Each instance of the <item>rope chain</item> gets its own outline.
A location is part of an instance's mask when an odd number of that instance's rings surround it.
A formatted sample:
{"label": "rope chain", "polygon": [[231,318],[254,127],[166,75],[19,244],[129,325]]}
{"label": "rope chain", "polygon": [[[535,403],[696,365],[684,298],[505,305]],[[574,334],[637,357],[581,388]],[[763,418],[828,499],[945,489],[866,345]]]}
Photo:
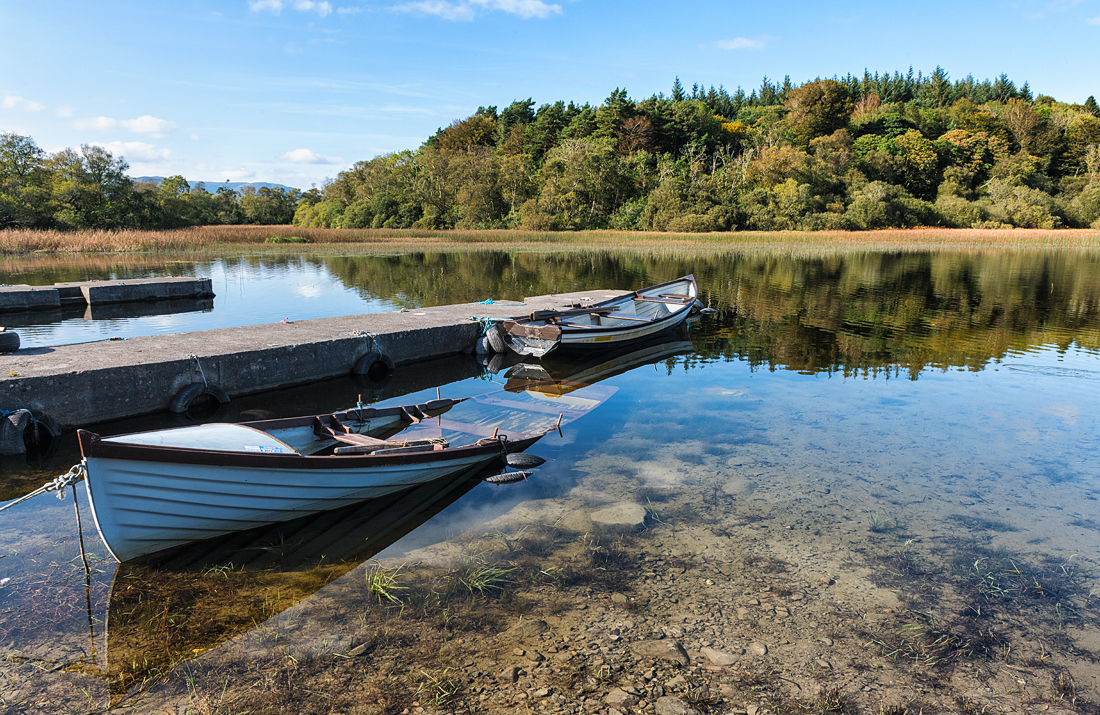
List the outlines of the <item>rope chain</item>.
{"label": "rope chain", "polygon": [[70,468],[68,472],[47,483],[35,491],[6,504],[0,507],[0,512],[15,506],[36,496],[52,491],[56,491],[58,499],[65,500],[65,489],[70,486],[86,478],[87,474],[85,464],[79,463]]}

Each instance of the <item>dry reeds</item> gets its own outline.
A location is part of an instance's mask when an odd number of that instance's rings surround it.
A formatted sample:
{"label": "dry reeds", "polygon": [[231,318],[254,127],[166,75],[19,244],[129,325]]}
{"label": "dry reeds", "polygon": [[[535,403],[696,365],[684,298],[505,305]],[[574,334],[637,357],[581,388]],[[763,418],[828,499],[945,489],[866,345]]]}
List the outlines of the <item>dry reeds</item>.
{"label": "dry reeds", "polygon": [[[59,253],[74,254],[207,251],[250,246],[274,250],[302,252],[304,242],[319,246],[356,246],[358,251],[372,252],[497,249],[512,247],[541,250],[602,247],[643,249],[705,247],[712,249],[769,249],[814,248],[836,250],[897,250],[1023,248],[1100,249],[1100,230],[967,229],[922,228],[856,232],[831,231],[813,232],[735,232],[696,234],[612,231],[548,232],[508,230],[337,229],[251,225],[247,226],[211,226],[159,231],[124,230],[44,231],[16,229],[0,230],[0,255]],[[305,239],[300,242],[285,241],[291,238]]]}

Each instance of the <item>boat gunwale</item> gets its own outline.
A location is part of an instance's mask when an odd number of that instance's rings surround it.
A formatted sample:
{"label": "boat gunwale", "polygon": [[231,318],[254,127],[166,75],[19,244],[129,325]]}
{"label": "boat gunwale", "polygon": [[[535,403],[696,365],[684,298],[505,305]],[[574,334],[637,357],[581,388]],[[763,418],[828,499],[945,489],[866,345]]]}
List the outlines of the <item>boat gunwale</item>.
{"label": "boat gunwale", "polygon": [[201,449],[163,445],[142,445],[120,442],[106,442],[98,434],[82,429],[77,431],[82,455],[85,459],[116,459],[130,461],[281,470],[294,469],[311,469],[324,470],[429,464],[498,453],[504,450],[526,449],[546,433],[501,432],[500,436],[506,439],[486,443],[386,455],[363,453],[336,455],[302,455],[298,453],[266,453]]}

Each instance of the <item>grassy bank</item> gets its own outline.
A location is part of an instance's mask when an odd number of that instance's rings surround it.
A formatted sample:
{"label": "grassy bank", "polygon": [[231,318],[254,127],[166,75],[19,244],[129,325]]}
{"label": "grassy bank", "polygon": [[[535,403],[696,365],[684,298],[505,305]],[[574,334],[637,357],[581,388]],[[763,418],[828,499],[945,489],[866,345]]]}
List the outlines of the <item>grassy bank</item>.
{"label": "grassy bank", "polygon": [[611,231],[543,232],[496,230],[474,231],[442,231],[407,229],[324,229],[287,226],[214,226],[161,231],[58,231],[0,230],[0,256],[51,253],[77,253],[81,254],[220,250],[231,247],[291,248],[299,252],[304,246],[355,246],[356,252],[393,252],[517,247],[537,250],[599,246],[641,249],[698,246],[740,249],[799,247],[870,250],[916,250],[940,248],[1100,248],[1100,230],[962,229],[918,229],[857,232],[750,232],[691,234]]}

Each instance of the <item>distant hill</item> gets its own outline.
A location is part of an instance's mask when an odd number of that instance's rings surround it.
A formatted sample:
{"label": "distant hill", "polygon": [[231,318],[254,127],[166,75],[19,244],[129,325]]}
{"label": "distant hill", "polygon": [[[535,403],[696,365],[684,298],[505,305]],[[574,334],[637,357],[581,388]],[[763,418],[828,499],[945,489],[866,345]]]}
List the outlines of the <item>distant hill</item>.
{"label": "distant hill", "polygon": [[[213,194],[220,187],[225,186],[235,191],[248,186],[254,187],[256,189],[265,188],[281,188],[285,190],[289,190],[293,188],[288,186],[266,182],[219,182],[195,181],[188,178],[188,183],[193,187],[202,182],[205,189]],[[159,185],[165,177],[155,176],[143,176],[141,177],[130,177],[136,182],[151,182]]]}

